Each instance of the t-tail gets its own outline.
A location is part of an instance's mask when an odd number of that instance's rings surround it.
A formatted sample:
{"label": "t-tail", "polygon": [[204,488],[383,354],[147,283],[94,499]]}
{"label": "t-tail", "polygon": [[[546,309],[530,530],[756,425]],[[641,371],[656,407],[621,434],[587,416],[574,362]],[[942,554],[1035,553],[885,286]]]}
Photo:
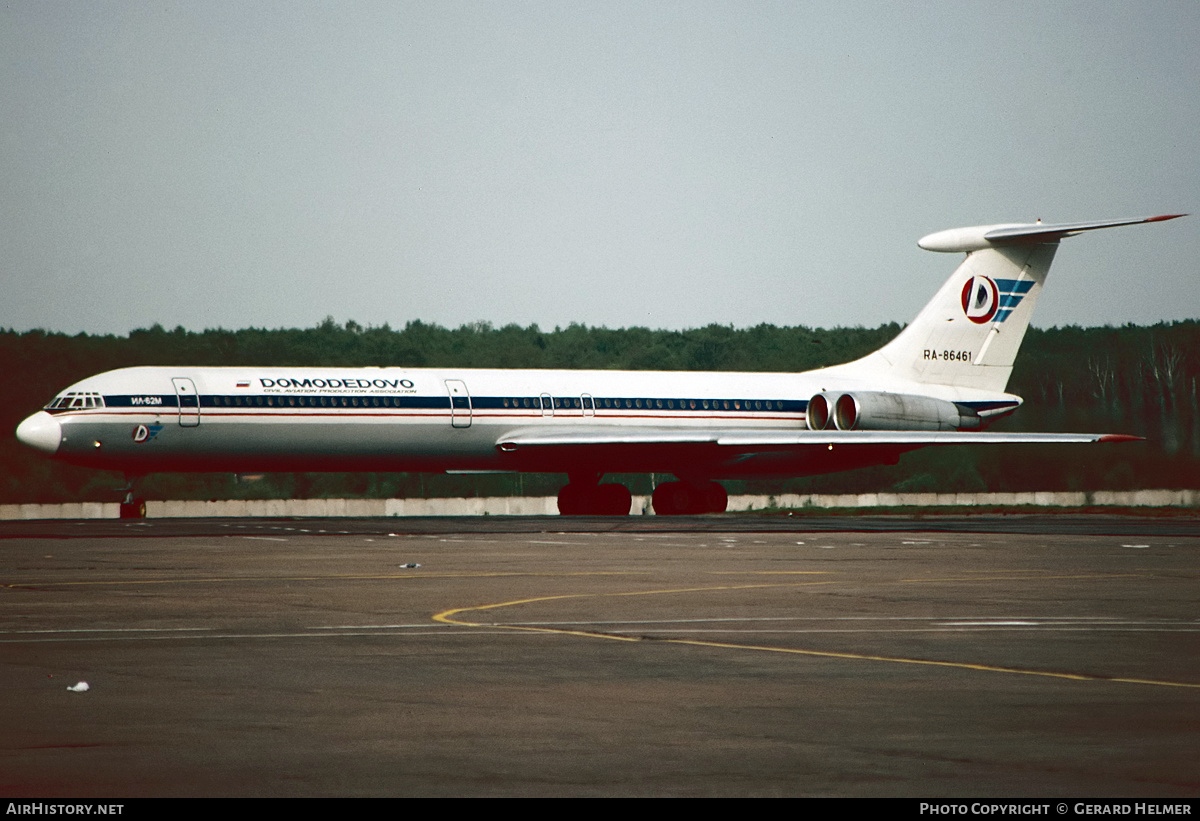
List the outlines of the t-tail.
{"label": "t-tail", "polygon": [[1078,233],[1104,228],[1170,220],[1184,214],[1052,225],[1039,223],[991,225],[946,230],[923,237],[918,244],[923,249],[947,253],[965,252],[967,257],[911,324],[886,346],[864,358],[836,370],[852,377],[886,373],[893,379],[914,383],[1001,392],[1006,388],[1014,362],[1061,239]]}

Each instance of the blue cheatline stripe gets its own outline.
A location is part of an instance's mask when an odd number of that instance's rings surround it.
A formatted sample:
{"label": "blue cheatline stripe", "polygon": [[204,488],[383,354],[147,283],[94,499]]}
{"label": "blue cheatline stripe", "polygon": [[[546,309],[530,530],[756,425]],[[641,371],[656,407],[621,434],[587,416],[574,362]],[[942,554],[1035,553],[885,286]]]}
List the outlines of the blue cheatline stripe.
{"label": "blue cheatline stripe", "polygon": [[138,394],[134,395],[107,395],[103,397],[106,407],[132,407],[152,409],[158,407],[178,407],[178,397],[174,394],[157,395],[151,394]]}
{"label": "blue cheatline stripe", "polygon": [[[445,395],[428,396],[364,394],[345,395],[289,394],[260,394],[212,395],[199,395],[199,407],[219,409],[295,409],[335,411],[340,410],[450,410],[450,398]],[[808,400],[756,399],[683,399],[672,397],[591,397],[591,407],[601,413],[606,411],[701,412],[804,413]],[[176,395],[108,395],[103,397],[105,407],[153,410],[180,407]],[[476,410],[541,410],[542,397],[471,397],[471,407]],[[583,411],[583,400],[578,396],[552,398],[554,411]]]}
{"label": "blue cheatline stripe", "polygon": [[954,404],[968,407],[978,412],[1003,408],[1014,408],[1018,407],[1020,403],[1013,401],[961,401]]}

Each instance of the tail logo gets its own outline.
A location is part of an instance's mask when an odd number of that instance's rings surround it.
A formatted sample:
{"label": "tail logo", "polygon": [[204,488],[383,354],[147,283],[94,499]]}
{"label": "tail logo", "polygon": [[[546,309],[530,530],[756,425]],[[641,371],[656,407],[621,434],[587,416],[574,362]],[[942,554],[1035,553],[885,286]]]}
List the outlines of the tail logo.
{"label": "tail logo", "polygon": [[962,306],[966,317],[976,324],[983,324],[989,322],[995,317],[1000,303],[997,285],[993,280],[986,276],[976,275],[967,281],[962,292]]}

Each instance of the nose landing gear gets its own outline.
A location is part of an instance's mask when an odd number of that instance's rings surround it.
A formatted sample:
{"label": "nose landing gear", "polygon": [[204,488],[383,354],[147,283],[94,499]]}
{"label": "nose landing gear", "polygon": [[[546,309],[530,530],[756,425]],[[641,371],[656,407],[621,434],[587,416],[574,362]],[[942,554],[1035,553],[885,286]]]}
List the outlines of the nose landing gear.
{"label": "nose landing gear", "polygon": [[119,490],[124,491],[124,497],[119,507],[119,519],[142,519],[146,517],[146,499],[135,496],[134,483],[138,477],[127,477],[127,485]]}

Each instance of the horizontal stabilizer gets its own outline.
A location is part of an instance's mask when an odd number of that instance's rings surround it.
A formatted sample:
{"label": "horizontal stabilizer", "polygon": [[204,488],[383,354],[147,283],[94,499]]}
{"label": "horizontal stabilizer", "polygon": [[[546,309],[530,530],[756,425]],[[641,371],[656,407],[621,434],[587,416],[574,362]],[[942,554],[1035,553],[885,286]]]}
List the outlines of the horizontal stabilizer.
{"label": "horizontal stabilizer", "polygon": [[994,243],[1009,241],[1052,241],[1086,231],[1105,228],[1166,221],[1184,216],[1187,214],[1173,214],[1145,218],[1109,220],[1051,225],[1035,224],[1027,226],[1000,228],[984,234],[984,238]]}
{"label": "horizontal stabilizer", "polygon": [[926,250],[941,252],[969,252],[1017,244],[1057,242],[1063,238],[1087,231],[1123,226],[1166,221],[1188,215],[1184,214],[1171,214],[1142,218],[1118,219],[1059,224],[1006,224],[949,229],[928,235],[918,241],[918,246]]}

